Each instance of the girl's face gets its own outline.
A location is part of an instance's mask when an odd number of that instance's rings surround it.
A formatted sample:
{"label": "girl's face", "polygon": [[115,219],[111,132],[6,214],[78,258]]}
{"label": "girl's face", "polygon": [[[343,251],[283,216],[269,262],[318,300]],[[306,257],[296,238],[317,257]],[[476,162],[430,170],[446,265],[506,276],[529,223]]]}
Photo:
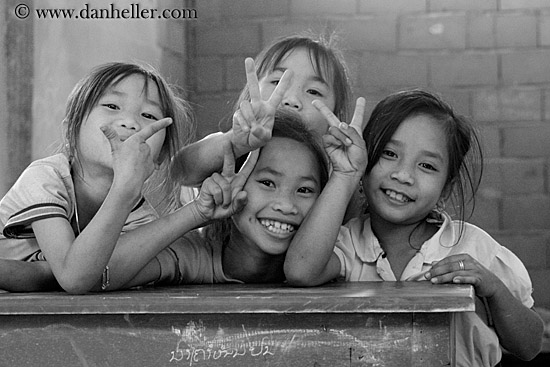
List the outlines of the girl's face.
{"label": "girl's face", "polygon": [[316,73],[310,57],[309,51],[304,48],[298,48],[288,53],[275,68],[273,72],[263,77],[259,80],[259,84],[261,96],[265,100],[269,99],[278,82],[281,78],[285,70],[289,69],[293,71],[291,83],[281,103],[282,107],[299,114],[304,123],[311,129],[316,131],[322,135],[326,133],[329,127],[328,123],[321,113],[310,103],[316,99],[321,101],[332,111],[334,111],[335,105],[335,98],[331,81],[324,80],[321,75]]}
{"label": "girl's face", "polygon": [[314,154],[303,144],[289,138],[275,137],[262,148],[259,159],[244,188],[248,196],[248,202],[244,209],[237,214],[233,215],[233,220],[246,245],[271,255],[285,254],[298,227],[321,192],[320,177],[320,170]]}
{"label": "girl's face", "polygon": [[[97,105],[93,107],[88,116],[83,122],[79,132],[77,146],[79,158],[84,167],[93,168],[91,167],[112,169],[111,148],[109,142],[100,129],[104,125],[109,125],[118,133],[119,137],[123,141],[149,124],[163,117],[158,89],[155,83],[150,81],[145,91],[145,77],[136,73],[127,77],[107,89],[98,101]],[[151,150],[151,155],[155,161],[159,156],[167,131],[164,128],[146,141]]]}
{"label": "girl's face", "polygon": [[384,220],[393,224],[412,224],[423,220],[430,211],[434,209],[446,186],[449,165],[445,134],[441,126],[429,116],[422,114],[406,118],[399,127],[384,149],[378,161],[373,167],[370,173],[366,174],[363,179],[363,186],[370,208],[370,212]]}

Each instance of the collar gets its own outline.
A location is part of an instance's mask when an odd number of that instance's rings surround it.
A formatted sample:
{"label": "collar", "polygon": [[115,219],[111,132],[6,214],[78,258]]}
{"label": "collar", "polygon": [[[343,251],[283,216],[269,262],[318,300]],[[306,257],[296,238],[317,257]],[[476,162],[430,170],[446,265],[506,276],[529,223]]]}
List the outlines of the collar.
{"label": "collar", "polygon": [[[419,252],[423,255],[424,262],[429,264],[447,257],[458,237],[457,231],[449,214],[445,212],[432,212],[425,220],[431,223],[434,223],[440,227],[438,231],[428,240],[423,244]],[[353,238],[353,242],[359,244],[356,248],[356,254],[364,263],[376,263],[380,257],[384,256],[384,251],[372,230],[371,226],[370,217],[363,220],[357,218],[350,221],[350,226],[358,226],[358,231],[352,231],[352,236],[358,235],[358,238]]]}

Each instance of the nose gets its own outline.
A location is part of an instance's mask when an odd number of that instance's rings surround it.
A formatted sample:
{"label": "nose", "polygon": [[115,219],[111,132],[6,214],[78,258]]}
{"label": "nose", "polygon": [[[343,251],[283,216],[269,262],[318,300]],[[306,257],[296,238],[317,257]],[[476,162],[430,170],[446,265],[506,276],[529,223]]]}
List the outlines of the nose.
{"label": "nose", "polygon": [[391,178],[400,182],[400,183],[407,184],[414,184],[414,175],[411,168],[405,165],[400,165],[390,174],[390,178]]}
{"label": "nose", "polygon": [[299,96],[299,92],[297,87],[293,87],[295,88],[290,88],[285,94],[281,103],[283,106],[285,108],[293,110],[301,110],[302,106],[301,98]]}
{"label": "nose", "polygon": [[119,126],[123,127],[126,129],[131,130],[134,132],[141,130],[141,126],[137,117],[132,114],[126,114],[126,115],[122,117],[119,121]]}
{"label": "nose", "polygon": [[290,195],[286,194],[282,194],[274,200],[272,206],[273,210],[280,212],[286,215],[294,215],[298,214],[298,210],[296,204],[295,206],[295,201]]}

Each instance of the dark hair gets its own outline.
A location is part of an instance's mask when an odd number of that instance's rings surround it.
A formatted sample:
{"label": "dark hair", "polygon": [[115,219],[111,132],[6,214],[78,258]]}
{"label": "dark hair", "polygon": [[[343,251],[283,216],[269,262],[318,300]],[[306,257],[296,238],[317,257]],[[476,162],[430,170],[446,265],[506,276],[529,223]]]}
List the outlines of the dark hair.
{"label": "dark hair", "polygon": [[[317,133],[308,129],[297,115],[288,111],[278,110],[275,115],[275,119],[272,134],[272,138],[277,137],[288,138],[296,141],[307,147],[313,154],[319,167],[320,177],[320,189],[324,188],[329,178],[329,167],[328,160]],[[205,234],[208,239],[213,242],[222,242],[224,245],[228,243],[233,227],[233,222],[231,218],[226,218],[212,223],[205,227]]]}
{"label": "dark hair", "polygon": [[417,115],[427,115],[436,120],[445,131],[449,163],[449,169],[446,182],[447,196],[443,200],[449,200],[462,221],[465,219],[465,206],[468,202],[472,202],[471,215],[475,206],[475,194],[480,184],[483,167],[481,146],[476,132],[470,120],[463,116],[456,113],[451,106],[436,95],[426,91],[415,89],[395,93],[388,96],[376,105],[363,132],[363,137],[368,148],[368,163],[366,171],[366,176],[378,162],[386,145],[404,120]]}
{"label": "dark hair", "polygon": [[[256,69],[256,73],[259,80],[273,71],[279,65],[283,58],[296,49],[303,48],[308,51],[315,72],[321,76],[329,83],[333,90],[335,101],[334,114],[342,121],[347,121],[349,105],[351,97],[351,90],[347,67],[343,56],[340,51],[336,48],[336,36],[333,34],[327,36],[299,35],[289,36],[277,39],[259,53],[255,59]],[[250,99],[248,87],[249,86],[245,85],[235,105],[235,109],[238,109],[241,102]],[[221,121],[220,130],[228,130],[231,125],[231,120]]]}
{"label": "dark hair", "polygon": [[64,141],[61,149],[68,155],[71,164],[78,164],[77,139],[82,124],[108,88],[115,85],[127,77],[133,75],[142,75],[145,80],[144,91],[148,92],[148,85],[152,82],[158,89],[163,117],[169,117],[173,118],[173,123],[166,128],[166,137],[159,155],[160,169],[148,180],[150,189],[154,189],[150,183],[154,182],[166,192],[171,194],[175,187],[170,178],[170,160],[182,147],[192,141],[195,131],[195,125],[191,109],[186,101],[180,97],[175,87],[168,84],[160,74],[152,68],[130,63],[113,62],[98,66],[76,84],[68,98],[65,117],[63,121],[64,133]]}

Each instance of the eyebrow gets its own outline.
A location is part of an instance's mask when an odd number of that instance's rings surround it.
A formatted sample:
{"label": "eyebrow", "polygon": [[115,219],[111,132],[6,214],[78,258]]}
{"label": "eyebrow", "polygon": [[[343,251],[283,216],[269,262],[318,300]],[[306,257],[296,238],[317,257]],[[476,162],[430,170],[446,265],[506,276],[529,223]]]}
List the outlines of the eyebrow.
{"label": "eyebrow", "polygon": [[[114,89],[117,87],[112,86],[107,89],[102,97],[102,98],[110,94],[121,97],[124,97],[128,94],[121,91]],[[162,111],[162,106],[157,102],[147,97],[147,94],[146,97],[146,101],[150,104],[158,108]]]}
{"label": "eyebrow", "polygon": [[[315,76],[308,78],[313,81],[319,82],[329,87],[329,85],[325,80],[325,79],[320,76],[316,74],[315,75]],[[273,69],[273,71],[279,71],[284,73],[287,69],[279,66]]]}
{"label": "eyebrow", "polygon": [[[420,151],[421,155],[422,155],[427,157],[436,159],[442,162],[446,162],[445,161],[444,157],[440,154],[436,152],[427,150],[422,150]],[[400,141],[394,140],[393,139],[389,141],[389,142],[401,147],[403,145]]]}
{"label": "eyebrow", "polygon": [[[275,170],[268,166],[254,171],[256,172],[254,173],[268,173],[274,175],[272,176],[280,177],[284,174],[280,172]],[[319,180],[312,175],[305,175],[303,176],[299,176],[299,179],[303,181],[311,181],[315,183],[316,185],[320,186],[320,184]]]}

